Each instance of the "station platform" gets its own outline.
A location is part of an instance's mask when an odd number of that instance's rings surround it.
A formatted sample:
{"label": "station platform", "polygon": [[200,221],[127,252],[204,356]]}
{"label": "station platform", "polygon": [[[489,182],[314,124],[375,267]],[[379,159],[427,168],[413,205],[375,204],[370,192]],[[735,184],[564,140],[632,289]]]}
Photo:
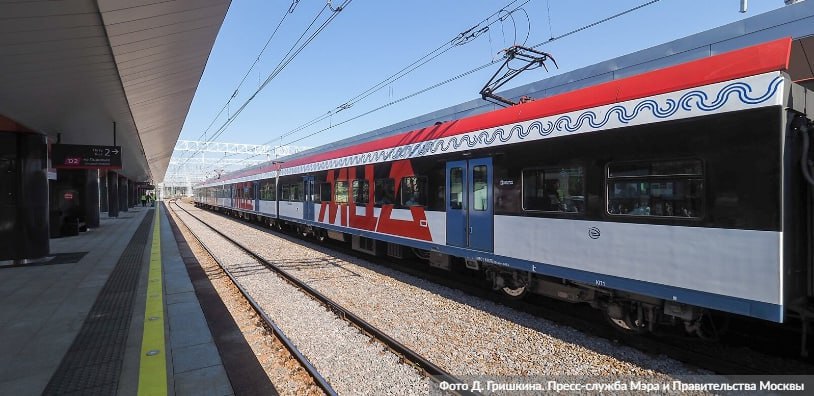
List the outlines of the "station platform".
{"label": "station platform", "polygon": [[[155,207],[135,207],[115,218],[108,218],[102,214],[100,227],[76,236],[51,240],[51,260],[35,263],[0,266],[0,394],[26,395],[31,394],[120,394],[228,395],[237,393],[223,362],[230,359],[231,366],[256,359],[248,345],[231,348],[216,340],[226,338],[235,345],[235,334],[216,330],[227,328],[231,317],[225,309],[203,312],[207,305],[223,304],[212,290],[205,289],[209,279],[201,280],[189,266],[195,260],[185,242],[177,244],[164,204]],[[235,351],[243,351],[243,356],[229,358]],[[210,301],[202,306],[199,295]],[[268,383],[257,389],[268,391]]]}

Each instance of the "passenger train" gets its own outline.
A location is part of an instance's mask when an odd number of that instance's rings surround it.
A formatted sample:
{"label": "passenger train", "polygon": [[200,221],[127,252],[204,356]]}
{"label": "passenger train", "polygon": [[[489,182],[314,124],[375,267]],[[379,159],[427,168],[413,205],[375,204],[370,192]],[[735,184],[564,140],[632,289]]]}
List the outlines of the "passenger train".
{"label": "passenger train", "polygon": [[345,147],[327,146],[203,182],[194,189],[196,204],[315,236],[350,242],[355,250],[401,258],[412,250],[438,268],[450,269],[453,264],[481,273],[495,289],[515,298],[534,293],[573,303],[587,303],[602,310],[617,328],[632,333],[651,331],[663,323],[683,323],[688,332],[710,336],[704,319],[712,312],[727,312],[779,323],[802,312],[812,299],[812,183],[808,142],[814,116],[814,94],[791,80],[787,73],[791,39],[781,39],[458,119],[439,122],[406,132],[369,136]]}

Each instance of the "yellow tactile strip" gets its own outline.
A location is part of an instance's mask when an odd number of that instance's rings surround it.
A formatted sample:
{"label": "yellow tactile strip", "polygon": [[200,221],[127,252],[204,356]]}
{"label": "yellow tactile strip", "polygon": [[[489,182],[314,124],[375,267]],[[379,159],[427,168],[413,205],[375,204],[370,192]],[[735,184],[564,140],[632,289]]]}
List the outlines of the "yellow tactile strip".
{"label": "yellow tactile strip", "polygon": [[163,280],[161,254],[160,211],[157,205],[155,212],[155,218],[153,228],[153,236],[149,267],[148,281],[139,372],[138,395],[166,395],[168,391],[167,380],[167,361],[164,324],[165,314],[163,296]]}

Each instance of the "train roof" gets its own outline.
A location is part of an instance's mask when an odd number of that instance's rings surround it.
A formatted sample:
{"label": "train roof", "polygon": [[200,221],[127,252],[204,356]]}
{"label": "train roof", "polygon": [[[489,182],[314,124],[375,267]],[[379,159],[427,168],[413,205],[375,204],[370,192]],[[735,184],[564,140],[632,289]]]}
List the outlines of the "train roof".
{"label": "train roof", "polygon": [[[804,84],[814,84],[814,66],[807,59],[814,59],[814,1],[805,1],[659,45],[504,91],[501,96],[515,99],[525,95],[537,99],[545,98],[597,85],[700,59],[785,37],[791,37],[792,41],[788,72],[793,80]],[[442,122],[469,117],[499,109],[493,104],[479,98],[325,145],[274,160],[282,163],[293,162],[308,157],[416,130]],[[225,181],[240,175],[259,173],[270,166],[270,162],[222,175],[221,180]]]}

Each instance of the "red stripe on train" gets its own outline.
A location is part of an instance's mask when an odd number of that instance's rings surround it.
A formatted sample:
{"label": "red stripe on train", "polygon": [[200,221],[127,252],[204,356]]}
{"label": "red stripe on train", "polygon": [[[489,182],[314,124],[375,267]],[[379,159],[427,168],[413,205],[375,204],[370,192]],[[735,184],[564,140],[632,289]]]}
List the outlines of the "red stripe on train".
{"label": "red stripe on train", "polygon": [[788,70],[792,38],[784,38],[656,70],[537,100],[523,104],[388,137],[344,148],[297,159],[281,164],[276,164],[251,171],[237,173],[229,179],[281,169],[414,143],[452,136],[493,127],[512,124],[538,118],[686,89],[773,71]]}
{"label": "red stripe on train", "polygon": [[488,128],[589,108],[705,85],[768,72],[788,69],[792,38],[785,38],[661,69],[622,79],[611,81],[593,86],[478,115],[447,123],[384,138],[341,149],[293,160],[282,164],[285,168],[408,144],[461,134]]}

